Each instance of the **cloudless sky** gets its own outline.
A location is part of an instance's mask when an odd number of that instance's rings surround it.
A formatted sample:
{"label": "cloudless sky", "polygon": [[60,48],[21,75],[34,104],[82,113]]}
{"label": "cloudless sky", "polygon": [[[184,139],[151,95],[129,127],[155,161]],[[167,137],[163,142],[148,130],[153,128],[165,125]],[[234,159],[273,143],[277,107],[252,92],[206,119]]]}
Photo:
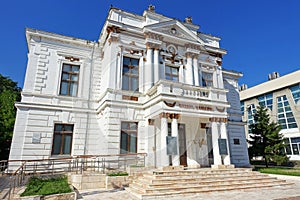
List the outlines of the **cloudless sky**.
{"label": "cloudless sky", "polygon": [[200,25],[199,31],[221,37],[221,47],[227,50],[228,54],[223,57],[223,68],[243,72],[244,77],[239,80],[240,84],[244,83],[253,86],[266,81],[268,74],[275,71],[279,72],[281,76],[299,69],[300,48],[300,0],[216,0],[212,1],[204,0],[88,0],[12,0],[2,1],[0,3],[0,74],[8,76],[22,87],[26,69],[28,51],[25,36],[26,27],[94,41],[97,41],[111,4],[115,7],[141,15],[146,8],[151,4],[155,5],[157,13],[181,20],[188,16],[192,16],[194,24]]}

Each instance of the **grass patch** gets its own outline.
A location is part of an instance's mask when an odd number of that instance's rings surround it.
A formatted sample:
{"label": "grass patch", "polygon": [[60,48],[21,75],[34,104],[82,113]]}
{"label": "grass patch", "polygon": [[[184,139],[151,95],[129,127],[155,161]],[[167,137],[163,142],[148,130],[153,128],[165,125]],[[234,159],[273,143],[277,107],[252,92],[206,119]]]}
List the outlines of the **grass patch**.
{"label": "grass patch", "polygon": [[117,173],[112,173],[106,174],[109,176],[128,176],[128,173],[126,172],[115,172]]}
{"label": "grass patch", "polygon": [[254,171],[258,171],[262,173],[273,174],[283,175],[296,176],[300,176],[300,169],[290,168],[271,167],[267,168],[263,167],[255,167]]}
{"label": "grass patch", "polygon": [[65,176],[61,177],[51,178],[46,178],[48,179],[34,177],[30,178],[29,182],[25,190],[20,196],[24,196],[43,195],[47,195],[64,193],[68,193],[72,191],[68,183],[67,177]]}
{"label": "grass patch", "polygon": [[130,165],[131,168],[144,168],[144,166],[140,165]]}

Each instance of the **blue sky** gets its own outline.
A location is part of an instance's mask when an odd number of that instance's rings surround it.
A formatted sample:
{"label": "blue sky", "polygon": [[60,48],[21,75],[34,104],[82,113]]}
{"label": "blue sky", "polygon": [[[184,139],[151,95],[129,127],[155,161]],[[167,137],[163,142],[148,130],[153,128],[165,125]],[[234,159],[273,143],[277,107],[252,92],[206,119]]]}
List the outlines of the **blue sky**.
{"label": "blue sky", "polygon": [[94,41],[97,40],[111,4],[115,7],[138,14],[142,14],[149,4],[155,5],[157,13],[182,20],[187,16],[192,16],[194,23],[200,25],[200,31],[221,37],[221,47],[227,50],[228,54],[223,57],[223,68],[234,70],[244,73],[244,77],[240,79],[239,84],[244,83],[251,87],[267,80],[267,75],[274,71],[279,72],[281,76],[299,69],[300,41],[300,1],[296,0],[264,0],[225,0],[204,1],[200,0],[186,0],[182,1],[166,0],[89,0],[85,1],[73,0],[12,0],[0,2],[0,73],[18,82],[22,88],[26,69],[28,51],[25,36],[25,27],[32,28]]}

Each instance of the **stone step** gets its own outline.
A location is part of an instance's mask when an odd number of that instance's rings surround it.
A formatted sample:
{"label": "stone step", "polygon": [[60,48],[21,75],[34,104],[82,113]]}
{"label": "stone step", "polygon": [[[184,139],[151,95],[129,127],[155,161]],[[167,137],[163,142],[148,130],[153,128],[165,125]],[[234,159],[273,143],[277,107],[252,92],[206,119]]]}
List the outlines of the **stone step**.
{"label": "stone step", "polygon": [[279,187],[291,185],[291,183],[287,183],[283,182],[279,184],[277,183],[271,183],[267,184],[263,183],[252,185],[243,185],[237,186],[239,185],[235,185],[232,187],[227,187],[207,188],[193,188],[189,190],[181,191],[176,190],[174,191],[169,191],[154,193],[142,193],[138,190],[134,188],[130,187],[125,189],[132,195],[133,199],[142,199],[147,200],[158,199],[162,197],[166,198],[168,196],[172,196],[177,197],[181,195],[192,194],[199,193],[218,192],[232,190],[240,190],[251,189],[260,188],[275,187]]}
{"label": "stone step", "polygon": [[145,174],[140,178],[153,179],[151,180],[160,179],[168,179],[172,178],[175,179],[186,178],[195,177],[193,178],[202,177],[210,177],[214,178],[221,177],[240,176],[242,176],[248,174],[252,176],[258,175],[261,176],[268,176],[266,175],[262,175],[261,173],[253,172],[239,172],[235,173],[231,172],[226,172],[228,173],[218,174],[205,174],[201,173],[185,174],[178,174],[166,175],[162,174],[156,175]]}
{"label": "stone step", "polygon": [[281,183],[285,181],[278,180],[275,178],[271,178],[269,179],[248,179],[242,180],[230,181],[202,182],[189,182],[185,183],[161,184],[155,184],[149,185],[136,182],[131,184],[130,186],[139,189],[137,188],[141,188],[142,191],[146,191],[143,193],[147,193],[147,191],[158,190],[171,190],[173,189],[178,190],[190,188],[199,188],[197,187],[206,188],[217,187],[221,187],[229,185],[241,185],[246,184],[267,183]]}
{"label": "stone step", "polygon": [[130,188],[134,188],[140,194],[153,194],[170,193],[174,192],[176,193],[180,192],[184,193],[197,191],[200,192],[220,191],[229,190],[233,190],[237,189],[246,188],[249,186],[252,186],[252,188],[270,187],[275,186],[286,185],[290,184],[284,181],[278,180],[265,180],[258,182],[253,181],[243,182],[245,183],[237,182],[232,182],[216,184],[199,185],[187,184],[179,186],[179,185],[174,186],[156,187],[146,187],[148,188],[137,186],[139,185],[130,185]]}
{"label": "stone step", "polygon": [[156,171],[143,174],[142,176],[136,177],[126,190],[127,190],[133,194],[136,199],[154,199],[159,198],[159,196],[173,195],[195,193],[212,192],[216,191],[235,190],[253,188],[272,187],[290,185],[290,183],[271,177],[266,174],[262,174],[258,172],[254,172],[250,169],[198,169],[194,170],[184,170],[162,171]]}
{"label": "stone step", "polygon": [[177,179],[154,180],[148,181],[150,180],[142,179],[135,180],[131,183],[143,184],[144,186],[149,185],[149,186],[164,185],[170,185],[189,184],[205,184],[212,183],[217,184],[221,182],[243,181],[256,180],[256,181],[265,180],[276,180],[276,178],[267,176],[241,176],[239,177],[235,177],[217,178],[219,179],[211,178],[204,178],[206,177],[197,178]]}
{"label": "stone step", "polygon": [[168,175],[185,174],[191,174],[195,173],[200,174],[218,174],[231,173],[248,172],[252,172],[252,169],[250,168],[243,168],[225,169],[216,169],[206,168],[203,168],[199,169],[193,169],[183,170],[179,170],[161,171],[163,170],[153,171],[154,176],[155,175]]}

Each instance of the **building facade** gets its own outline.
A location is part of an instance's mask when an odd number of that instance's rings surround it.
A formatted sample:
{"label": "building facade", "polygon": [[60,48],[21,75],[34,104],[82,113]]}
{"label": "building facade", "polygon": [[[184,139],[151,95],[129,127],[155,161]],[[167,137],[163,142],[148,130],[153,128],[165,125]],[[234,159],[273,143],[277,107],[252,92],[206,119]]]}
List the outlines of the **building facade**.
{"label": "building facade", "polygon": [[281,130],[280,133],[282,133],[285,139],[286,146],[285,151],[290,159],[291,160],[300,160],[300,134],[299,130],[300,116],[300,107],[299,103],[300,95],[300,72],[299,70],[283,76],[281,78],[277,72],[269,74],[269,81],[263,83],[247,89],[244,86],[240,92],[241,105],[241,109],[244,114],[243,117],[245,121],[247,121],[246,131],[247,135],[252,133],[249,129],[249,125],[255,122],[253,117],[256,110],[257,106],[264,106],[268,108],[268,111],[272,121],[278,122],[281,126]]}
{"label": "building facade", "polygon": [[188,18],[183,22],[156,13],[152,5],[141,16],[115,8],[111,8],[100,35],[98,42],[94,42],[27,28],[26,35],[29,50],[27,68],[21,103],[16,103],[17,115],[9,160],[42,159],[83,155],[146,153],[146,165],[156,167],[173,165],[200,166],[231,164],[238,166],[249,166],[245,135],[239,103],[238,80],[243,74],[222,69],[222,56],[228,52],[218,46],[221,38],[198,32],[199,26],[192,23],[192,19]]}

